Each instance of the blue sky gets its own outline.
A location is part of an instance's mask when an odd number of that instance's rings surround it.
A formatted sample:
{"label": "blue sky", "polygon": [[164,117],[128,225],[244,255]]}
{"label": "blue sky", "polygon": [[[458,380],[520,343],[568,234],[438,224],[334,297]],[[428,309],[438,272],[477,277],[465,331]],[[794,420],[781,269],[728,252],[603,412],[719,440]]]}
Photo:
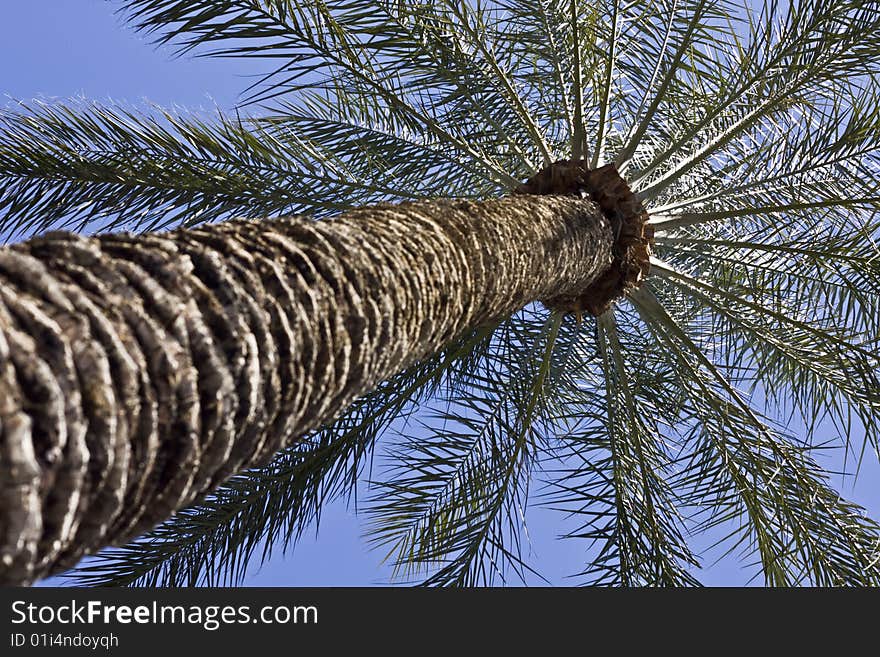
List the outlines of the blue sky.
{"label": "blue sky", "polygon": [[[5,94],[4,104],[11,104],[14,99],[81,97],[143,107],[152,103],[211,112],[214,108],[229,109],[235,105],[238,94],[263,70],[255,61],[182,58],[174,59],[171,49],[157,49],[125,27],[113,13],[113,5],[101,0],[32,0],[6,3],[0,28],[0,94]],[[306,537],[291,555],[277,555],[261,568],[254,567],[245,584],[265,586],[311,585],[315,586],[368,585],[386,582],[389,570],[380,564],[381,554],[369,550],[362,539],[358,517],[339,503],[326,508],[317,539]],[[529,520],[534,566],[553,583],[565,584],[564,576],[582,569],[582,546],[575,541],[560,541],[553,538],[563,530],[557,514],[537,510]],[[857,485],[834,480],[847,497],[868,507],[875,517],[880,517],[880,468],[875,462],[867,463]],[[728,559],[698,575],[706,584],[733,585],[744,583],[747,577],[735,561]]]}

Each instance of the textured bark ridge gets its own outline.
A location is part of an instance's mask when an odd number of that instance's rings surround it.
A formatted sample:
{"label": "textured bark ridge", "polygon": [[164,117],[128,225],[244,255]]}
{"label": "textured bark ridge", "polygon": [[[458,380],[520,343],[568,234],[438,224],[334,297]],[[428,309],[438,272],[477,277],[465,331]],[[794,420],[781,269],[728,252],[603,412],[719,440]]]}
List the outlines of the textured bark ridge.
{"label": "textured bark ridge", "polygon": [[586,288],[574,295],[565,294],[541,300],[550,308],[579,315],[585,311],[597,317],[609,309],[613,301],[630,289],[637,287],[649,272],[651,251],[653,247],[653,229],[648,223],[647,211],[612,164],[590,170],[584,160],[561,160],[543,169],[515,190],[514,194],[521,194],[589,196],[599,205],[610,221],[615,233],[612,265]]}
{"label": "textured bark ridge", "polygon": [[236,221],[161,234],[113,234],[90,239],[59,231],[0,250],[0,584],[23,584],[74,565],[83,555],[136,536],[202,496],[238,470],[266,463],[278,449],[335,417],[357,397],[466,330],[509,313],[534,300],[563,298],[589,286],[612,262],[612,230],[608,218],[591,199],[525,195],[484,202],[442,200],[359,209],[325,222],[299,217],[256,222]]}

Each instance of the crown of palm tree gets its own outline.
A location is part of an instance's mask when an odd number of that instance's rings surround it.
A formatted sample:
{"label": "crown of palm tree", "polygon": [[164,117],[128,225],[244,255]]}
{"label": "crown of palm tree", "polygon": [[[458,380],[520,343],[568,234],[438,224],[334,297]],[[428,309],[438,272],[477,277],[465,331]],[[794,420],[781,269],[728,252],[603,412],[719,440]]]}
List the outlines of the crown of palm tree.
{"label": "crown of palm tree", "polygon": [[[613,162],[647,207],[657,237],[649,278],[606,313],[583,321],[535,306],[467,335],[358,400],[341,419],[281,452],[269,466],[238,475],[209,497],[126,547],[111,550],[74,573],[83,584],[237,582],[250,560],[296,540],[330,501],[365,486],[369,538],[389,555],[401,577],[436,584],[483,584],[531,569],[521,551],[524,512],[530,497],[577,518],[569,537],[584,541],[583,583],[693,585],[699,563],[689,537],[720,534],[723,548],[755,556],[767,584],[880,584],[880,526],[835,491],[814,452],[834,441],[846,452],[878,451],[880,405],[880,254],[876,244],[880,198],[880,2],[869,0],[768,0],[743,6],[727,0],[532,0],[401,2],[382,0],[125,0],[124,16],[138,30],[204,55],[269,58],[276,68],[248,90],[241,112],[205,119],[158,109],[148,114],[93,104],[24,104],[0,114],[0,227],[9,237],[66,225],[80,230],[157,229],[230,218],[306,213],[321,216],[380,201],[446,197],[502,197],[554,160],[583,158],[593,169]],[[408,420],[423,423],[415,438],[403,428]],[[864,431],[864,445],[849,438]]]}

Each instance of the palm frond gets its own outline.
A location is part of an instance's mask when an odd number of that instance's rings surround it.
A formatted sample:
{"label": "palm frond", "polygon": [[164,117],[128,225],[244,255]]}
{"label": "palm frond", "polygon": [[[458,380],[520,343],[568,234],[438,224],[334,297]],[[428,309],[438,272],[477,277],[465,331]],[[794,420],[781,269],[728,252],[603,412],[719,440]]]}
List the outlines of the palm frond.
{"label": "palm frond", "polygon": [[[846,315],[838,312],[840,304],[833,301],[845,302],[847,289],[826,293],[827,288],[810,284],[802,295],[803,281],[784,274],[794,289],[784,308],[775,308],[762,301],[762,285],[744,285],[738,282],[735,274],[738,263],[729,263],[724,267],[733,270],[734,275],[728,277],[712,276],[709,284],[662,265],[658,268],[663,279],[680,286],[699,301],[705,310],[714,316],[713,329],[716,340],[727,353],[736,352],[746,374],[762,384],[773,406],[781,407],[784,399],[798,412],[808,434],[812,435],[823,419],[830,417],[851,434],[853,413],[858,417],[868,439],[877,447],[880,403],[876,336],[868,337],[859,329],[845,323]],[[751,273],[750,282],[760,281],[767,272]],[[875,293],[869,312],[876,313],[877,297]]]}
{"label": "palm frond", "polygon": [[[323,147],[308,144],[302,139],[282,139],[253,121],[220,116],[211,121],[159,111],[147,114],[93,104],[76,103],[68,105],[22,104],[15,110],[0,110],[0,230],[9,237],[65,226],[85,230],[124,228],[154,230],[239,216],[254,217],[301,213],[324,215],[333,210],[381,200],[419,198],[407,179],[395,182],[395,171],[367,166],[356,172],[339,164],[342,160]],[[413,144],[409,155],[431,153]]]}
{"label": "palm frond", "polygon": [[880,525],[866,517],[863,509],[842,499],[827,483],[824,472],[810,458],[807,449],[795,445],[763,421],[707,355],[692,341],[687,332],[671,317],[650,290],[640,288],[631,296],[640,314],[678,363],[682,387],[688,394],[695,423],[691,439],[698,442],[691,478],[694,504],[711,510],[701,529],[740,521],[739,528],[731,529],[732,549],[743,547],[758,554],[766,583],[774,585],[789,585],[807,582],[819,585],[876,585],[880,580]]}
{"label": "palm frond", "polygon": [[[823,104],[829,98],[842,98],[853,89],[870,82],[880,63],[880,53],[875,36],[880,26],[880,9],[875,4],[850,0],[814,1],[789,6],[783,14],[772,0],[765,2],[759,19],[747,8],[751,39],[746,44],[733,48],[716,48],[712,59],[715,69],[711,75],[694,73],[705,86],[694,98],[700,105],[696,120],[680,122],[677,136],[640,168],[634,178],[644,199],[652,199],[734,140],[767,122],[771,123],[781,115]],[[670,159],[686,152],[669,167],[664,167]],[[666,170],[661,175],[650,177],[662,167]]]}
{"label": "palm frond", "polygon": [[[452,78],[460,89],[467,88],[475,99],[486,93],[494,101],[503,90],[500,100],[511,106],[516,117],[523,120],[521,103],[504,71],[497,66],[484,70],[471,59],[462,70],[461,54],[476,52],[485,45],[473,39],[485,36],[481,30],[466,30],[453,11],[468,12],[468,8],[454,3],[434,5],[408,4],[389,0],[377,3],[360,0],[327,3],[314,0],[292,3],[281,0],[225,0],[221,2],[181,2],[177,0],[138,0],[125,3],[130,21],[139,31],[160,33],[160,42],[177,42],[186,50],[209,47],[205,54],[224,56],[268,56],[284,62],[257,85],[248,102],[262,102],[308,89],[323,91],[338,98],[381,107],[387,115],[455,146],[461,156],[478,161],[501,183],[511,187],[519,183],[496,160],[493,151],[485,150],[456,130],[469,126],[474,103],[464,103],[459,122],[436,114]],[[441,53],[433,54],[437,36],[447,45]],[[446,54],[445,67],[436,66],[436,57]],[[449,46],[453,40],[462,38],[463,44]]]}
{"label": "palm frond", "polygon": [[[490,358],[468,377],[468,389],[457,392],[454,405],[435,413],[423,436],[403,440],[389,451],[389,473],[373,485],[376,491],[370,501],[368,534],[372,544],[386,549],[398,575],[407,579],[428,572],[427,585],[470,585],[507,579],[510,569],[523,581],[531,570],[521,554],[522,525],[527,504],[529,473],[541,440],[548,389],[552,387],[551,369],[562,317],[553,314],[547,321],[511,327],[501,336],[496,358]],[[500,353],[511,359],[499,362]]]}
{"label": "palm frond", "polygon": [[622,586],[695,585],[699,583],[690,571],[700,565],[687,544],[685,520],[678,509],[675,490],[678,471],[675,454],[680,449],[671,427],[662,425],[658,407],[674,408],[668,397],[669,388],[637,378],[638,367],[648,365],[644,357],[638,364],[628,364],[626,357],[640,352],[622,343],[618,321],[613,311],[599,317],[596,335],[598,350],[595,385],[604,387],[604,391],[578,389],[572,392],[565,419],[570,428],[560,440],[564,468],[553,471],[547,487],[546,503],[579,519],[581,524],[565,536],[588,541],[587,565],[580,575],[585,583]]}

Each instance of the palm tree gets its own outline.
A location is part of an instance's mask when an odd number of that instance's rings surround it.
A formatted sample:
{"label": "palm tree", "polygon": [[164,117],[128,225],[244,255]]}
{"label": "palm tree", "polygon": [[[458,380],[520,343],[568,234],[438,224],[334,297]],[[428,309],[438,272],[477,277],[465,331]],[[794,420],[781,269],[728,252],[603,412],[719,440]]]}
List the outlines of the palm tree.
{"label": "palm tree", "polygon": [[[699,562],[689,537],[718,534],[723,548],[755,557],[767,584],[880,584],[880,526],[837,492],[813,457],[834,442],[846,454],[878,452],[880,305],[878,234],[880,1],[809,0],[738,7],[728,0],[435,2],[279,0],[126,0],[124,13],[137,29],[202,54],[274,58],[278,67],[247,92],[248,114],[205,119],[163,111],[145,114],[92,104],[21,105],[0,117],[0,206],[4,232],[13,237],[63,227],[103,233],[93,238],[51,231],[0,253],[1,483],[0,488],[0,580],[21,583],[76,564],[83,555],[148,532],[75,570],[83,584],[236,582],[253,555],[296,540],[328,502],[369,482],[365,505],[371,541],[387,553],[401,577],[437,585],[486,583],[530,569],[521,552],[523,515],[536,481],[544,485],[538,499],[578,520],[569,538],[584,541],[583,583],[693,585]],[[417,439],[389,430],[419,417],[427,423]]]}

